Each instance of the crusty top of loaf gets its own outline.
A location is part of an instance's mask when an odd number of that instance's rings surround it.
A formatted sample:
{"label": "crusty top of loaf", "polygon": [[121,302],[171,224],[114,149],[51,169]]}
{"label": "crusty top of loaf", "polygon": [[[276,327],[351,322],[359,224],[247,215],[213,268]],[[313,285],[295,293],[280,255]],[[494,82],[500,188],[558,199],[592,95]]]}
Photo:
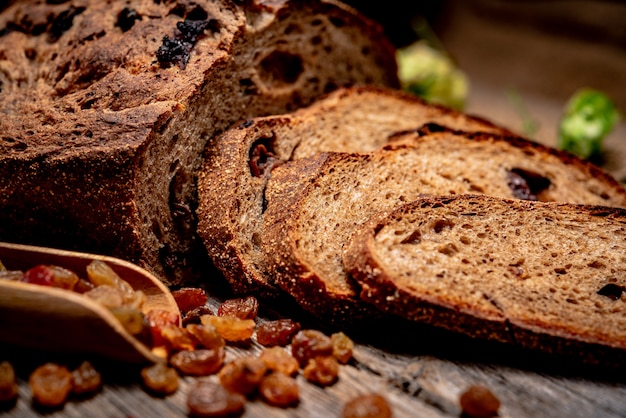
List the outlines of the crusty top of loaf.
{"label": "crusty top of loaf", "polygon": [[[249,1],[244,7],[237,1],[140,0],[131,3],[88,0],[75,0],[63,2],[44,2],[33,0],[14,3],[0,15],[0,130],[3,134],[0,149],[4,155],[14,155],[18,158],[29,158],[38,153],[73,154],[81,146],[95,152],[102,148],[138,146],[152,130],[164,129],[170,114],[184,109],[205,81],[207,72],[226,58],[237,40],[237,34],[243,32],[254,33],[279,17],[290,1]],[[231,93],[217,90],[216,95]],[[299,2],[301,6],[312,2]]]}
{"label": "crusty top of loaf", "polygon": [[361,296],[379,307],[412,319],[418,319],[476,336],[490,329],[495,333],[489,337],[528,346],[535,344],[528,334],[540,334],[626,349],[626,319],[623,314],[626,266],[626,211],[620,208],[513,200],[479,195],[463,195],[424,198],[399,206],[389,213],[375,216],[354,233],[344,255],[345,266],[363,286]]}

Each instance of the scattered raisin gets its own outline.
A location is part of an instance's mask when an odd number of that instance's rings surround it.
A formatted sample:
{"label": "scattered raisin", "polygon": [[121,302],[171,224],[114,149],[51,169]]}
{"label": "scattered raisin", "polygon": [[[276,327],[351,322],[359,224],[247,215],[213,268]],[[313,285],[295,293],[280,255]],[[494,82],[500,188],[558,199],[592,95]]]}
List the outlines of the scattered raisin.
{"label": "scattered raisin", "polygon": [[338,378],[339,369],[339,365],[335,357],[329,356],[318,356],[309,360],[303,371],[303,375],[307,381],[323,386],[329,386],[336,382]]}
{"label": "scattered raisin", "polygon": [[238,393],[246,395],[253,393],[258,387],[260,383],[267,371],[267,367],[261,359],[252,357],[240,357],[227,364],[220,370],[219,375],[220,382],[224,387],[232,392]]}
{"label": "scattered raisin", "polygon": [[259,357],[266,365],[268,369],[288,375],[293,375],[297,373],[299,368],[299,363],[291,354],[281,347],[275,346],[262,351]]}
{"label": "scattered raisin", "polygon": [[218,309],[218,316],[229,316],[236,317],[240,319],[255,319],[258,313],[259,305],[257,299],[253,296],[249,296],[244,298],[230,299],[223,302]]}
{"label": "scattered raisin", "polygon": [[64,404],[72,388],[72,375],[66,367],[51,363],[47,363],[34,370],[29,379],[29,385],[35,402],[41,406],[50,407],[56,407]]}
{"label": "scattered raisin", "polygon": [[214,326],[209,324],[204,325],[198,324],[191,324],[186,327],[186,331],[194,337],[203,348],[212,349],[226,346],[225,345],[225,341]]}
{"label": "scattered raisin", "polygon": [[165,326],[161,330],[161,335],[170,351],[192,350],[196,347],[197,339],[191,334],[186,331],[187,330],[174,325],[170,324]]}
{"label": "scattered raisin", "polygon": [[345,418],[392,418],[392,411],[386,399],[382,396],[378,394],[364,394],[350,400],[344,407],[342,417]]}
{"label": "scattered raisin", "polygon": [[170,363],[179,371],[184,374],[198,376],[204,376],[212,374],[218,371],[221,367],[223,363],[225,354],[224,348],[220,347],[215,349],[201,349],[192,351],[190,350],[185,350],[178,352],[171,356]]}
{"label": "scattered raisin", "polygon": [[185,287],[171,292],[181,312],[188,312],[200,307],[206,304],[208,298],[205,291],[200,288]]}
{"label": "scattered raisin", "polygon": [[15,372],[13,366],[8,361],[0,362],[0,402],[5,402],[10,401],[16,398],[18,394],[18,387],[16,381]]}
{"label": "scattered raisin", "polygon": [[460,397],[460,404],[464,415],[474,418],[487,418],[497,416],[500,405],[499,399],[487,388],[479,385],[473,385],[464,392]]}
{"label": "scattered raisin", "polygon": [[293,337],[291,350],[294,357],[299,362],[300,366],[305,366],[310,359],[319,356],[328,356],[333,354],[333,345],[330,337],[319,331],[310,329],[308,330],[301,330]]}
{"label": "scattered raisin", "polygon": [[148,390],[160,395],[166,395],[174,393],[178,389],[179,379],[178,375],[175,369],[170,367],[163,363],[155,363],[155,364],[142,369],[141,374],[144,384]]}
{"label": "scattered raisin", "polygon": [[43,265],[38,265],[26,271],[22,277],[21,281],[28,283],[40,285],[45,286],[52,286],[54,281],[54,276],[52,271],[50,267]]}
{"label": "scattered raisin", "polygon": [[213,315],[213,311],[209,307],[205,306],[201,306],[188,312],[185,312],[182,319],[182,325],[193,324],[201,324],[201,317],[204,315]]}
{"label": "scattered raisin", "polygon": [[96,370],[90,362],[84,361],[79,367],[72,372],[72,393],[79,395],[88,394],[96,392],[101,387],[102,381],[100,373]]}
{"label": "scattered raisin", "polygon": [[255,326],[254,320],[248,319],[241,319],[230,316],[221,316],[205,315],[200,318],[203,325],[213,325],[224,339],[232,342],[249,340],[254,332]]}
{"label": "scattered raisin", "polygon": [[345,364],[352,358],[354,346],[354,342],[342,332],[338,332],[331,335],[331,339],[333,346],[333,355],[341,364]]}
{"label": "scattered raisin", "polygon": [[297,404],[299,401],[299,390],[297,382],[294,378],[279,372],[274,372],[264,377],[259,386],[259,393],[264,400],[271,405],[282,407],[286,407]]}
{"label": "scattered raisin", "polygon": [[146,318],[152,339],[153,346],[162,346],[166,344],[166,342],[161,333],[163,327],[167,325],[178,325],[178,316],[174,313],[166,310],[158,309],[153,309],[146,314]]}
{"label": "scattered raisin", "polygon": [[299,323],[289,319],[280,319],[278,320],[265,322],[259,325],[257,329],[257,342],[262,345],[267,346],[287,346],[295,334],[300,331],[301,327]]}
{"label": "scattered raisin", "polygon": [[200,380],[196,384],[189,392],[187,400],[187,405],[190,415],[201,417],[217,417],[237,415],[242,413],[245,407],[246,398],[242,395],[237,393],[232,393],[219,384],[208,380]]}

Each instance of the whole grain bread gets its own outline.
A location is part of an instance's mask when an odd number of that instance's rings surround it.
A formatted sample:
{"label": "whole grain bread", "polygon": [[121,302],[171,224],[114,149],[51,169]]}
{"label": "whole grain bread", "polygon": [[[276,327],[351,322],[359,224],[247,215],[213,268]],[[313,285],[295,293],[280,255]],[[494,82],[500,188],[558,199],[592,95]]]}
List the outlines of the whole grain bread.
{"label": "whole grain bread", "polygon": [[320,153],[313,157],[287,163],[275,168],[266,188],[267,208],[264,214],[262,248],[269,277],[307,309],[315,314],[331,318],[349,317],[360,307],[358,287],[345,273],[341,257],[342,248],[356,228],[374,214],[425,195],[484,194],[503,197],[617,206],[626,207],[626,190],[608,175],[589,163],[572,156],[520,138],[483,133],[469,133],[447,130],[435,132],[431,129],[399,135],[392,144],[372,153]]}
{"label": "whole grain bread", "polygon": [[212,259],[238,293],[255,291],[274,292],[275,288],[269,284],[261,251],[262,221],[265,204],[264,192],[273,167],[288,161],[307,157],[322,151],[366,152],[375,150],[385,144],[391,134],[397,131],[416,128],[425,123],[437,122],[457,129],[511,133],[485,120],[439,106],[429,105],[414,96],[395,90],[366,86],[339,89],[305,108],[292,113],[253,119],[225,131],[207,151],[198,182],[199,207],[197,212],[199,218],[198,231]]}
{"label": "whole grain bread", "polygon": [[324,0],[283,1],[177,0],[100,1],[96,0],[48,1],[28,0],[12,3],[0,13],[0,231],[0,240],[34,243],[115,255],[139,263],[172,284],[182,282],[195,267],[196,256],[207,255],[196,233],[194,210],[197,204],[195,177],[201,162],[201,152],[212,137],[236,121],[256,116],[290,111],[341,85],[366,84],[398,86],[393,49],[378,26],[340,3]]}
{"label": "whole grain bread", "polygon": [[623,313],[626,297],[626,210],[615,208],[495,198],[483,195],[462,195],[451,197],[430,197],[403,204],[389,213],[373,217],[356,231],[345,247],[344,260],[347,271],[363,287],[359,296],[382,310],[477,337],[493,339],[530,348],[582,357],[587,361],[607,363],[606,355],[613,349],[626,350],[626,317]]}

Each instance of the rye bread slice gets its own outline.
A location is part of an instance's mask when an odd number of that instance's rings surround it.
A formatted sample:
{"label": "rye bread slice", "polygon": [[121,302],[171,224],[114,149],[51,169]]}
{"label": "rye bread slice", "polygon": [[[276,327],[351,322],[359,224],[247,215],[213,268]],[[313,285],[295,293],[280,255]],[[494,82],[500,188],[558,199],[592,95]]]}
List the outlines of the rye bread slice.
{"label": "rye bread slice", "polygon": [[360,154],[338,153],[322,153],[311,158],[294,161],[275,168],[268,183],[266,195],[268,204],[264,217],[262,246],[269,274],[282,289],[294,296],[301,305],[315,314],[331,318],[349,316],[357,309],[359,288],[345,273],[341,258],[342,248],[354,230],[376,212],[392,209],[396,205],[413,200],[423,195],[485,194],[503,197],[620,206],[626,206],[626,193],[620,184],[592,164],[569,155],[523,139],[483,133],[473,134],[444,130],[423,135],[418,132],[403,134],[394,143],[378,151]]}
{"label": "rye bread slice", "polygon": [[198,181],[199,207],[197,211],[199,220],[198,232],[214,263],[222,272],[236,292],[274,292],[275,288],[269,285],[260,248],[262,235],[261,227],[265,202],[264,192],[272,167],[286,161],[300,159],[321,151],[365,152],[374,150],[386,143],[389,135],[399,130],[414,129],[425,123],[434,122],[465,130],[500,132],[509,132],[485,120],[439,106],[429,105],[414,96],[395,90],[368,86],[339,89],[307,108],[288,114],[254,119],[233,127],[217,138],[214,144],[207,150]]}
{"label": "rye bread slice", "polygon": [[461,195],[453,197],[436,197],[420,199],[400,206],[388,214],[373,217],[356,231],[346,246],[344,261],[346,269],[362,287],[360,297],[384,311],[478,337],[493,339],[525,347],[580,357],[596,362],[604,362],[603,356],[613,349],[626,350],[626,249],[626,211],[618,208],[504,199],[481,195]]}

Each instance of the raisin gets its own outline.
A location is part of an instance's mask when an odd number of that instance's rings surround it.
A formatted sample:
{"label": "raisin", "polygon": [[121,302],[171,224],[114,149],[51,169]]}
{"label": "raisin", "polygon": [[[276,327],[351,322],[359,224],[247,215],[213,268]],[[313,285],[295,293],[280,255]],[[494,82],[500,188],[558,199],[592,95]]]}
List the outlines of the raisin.
{"label": "raisin", "polygon": [[75,285],[73,290],[78,293],[83,294],[95,288],[95,286],[90,282],[84,279],[80,278],[79,278],[78,282]]}
{"label": "raisin", "polygon": [[21,281],[28,283],[40,285],[45,286],[52,286],[54,281],[54,276],[51,268],[47,266],[43,265],[38,265],[26,271],[22,277]]}
{"label": "raisin", "polygon": [[333,346],[331,338],[319,331],[310,329],[308,330],[301,330],[293,337],[291,349],[294,357],[299,362],[300,366],[305,366],[310,359],[319,356],[328,356],[333,354]]}
{"label": "raisin", "polygon": [[72,375],[66,367],[51,363],[47,363],[34,370],[29,379],[29,385],[35,402],[41,406],[50,407],[56,407],[64,404],[72,388]]}
{"label": "raisin", "polygon": [[142,19],[141,15],[135,10],[127,7],[122,9],[118,15],[117,19],[116,26],[120,27],[123,32],[130,30],[134,25],[136,20],[140,20]]}
{"label": "raisin", "polygon": [[155,364],[142,369],[141,376],[144,384],[147,389],[159,395],[166,395],[174,393],[178,389],[179,379],[178,375],[175,369],[170,367],[163,363],[155,363]]}
{"label": "raisin", "polygon": [[253,296],[249,296],[244,298],[230,299],[223,302],[218,309],[218,316],[230,316],[242,319],[255,319],[258,313],[259,305],[257,299]]}
{"label": "raisin", "polygon": [[487,388],[479,385],[473,385],[466,390],[460,397],[460,404],[464,415],[468,417],[477,418],[487,418],[497,416],[500,405],[499,399]]}
{"label": "raisin", "polygon": [[138,335],[144,333],[145,321],[144,315],[139,309],[132,307],[126,306],[122,306],[117,308],[111,309],[111,312],[127,331],[132,335]]}
{"label": "raisin", "polygon": [[54,42],[58,40],[61,36],[64,33],[72,27],[74,17],[82,13],[85,9],[85,7],[75,7],[71,6],[70,8],[62,12],[58,16],[54,17],[48,29],[48,38],[49,42]]}
{"label": "raisin", "polygon": [[170,363],[179,371],[184,374],[198,376],[204,376],[212,374],[218,371],[222,366],[225,354],[224,348],[220,347],[215,349],[201,349],[193,351],[189,350],[180,351],[170,357]]}
{"label": "raisin", "polygon": [[53,286],[69,290],[73,290],[80,278],[73,272],[67,269],[63,268],[59,266],[49,266],[52,272],[53,278]]}
{"label": "raisin", "polygon": [[261,359],[252,357],[240,357],[227,364],[220,370],[219,377],[221,383],[224,387],[232,392],[248,395],[254,392],[258,388],[260,383],[267,371],[267,367]]}
{"label": "raisin", "polygon": [[100,260],[93,260],[87,267],[87,275],[90,282],[96,286],[105,285],[111,286],[118,289],[121,293],[124,301],[135,299],[134,291],[128,282],[120,278],[118,274],[106,263]]}
{"label": "raisin", "polygon": [[294,405],[299,402],[299,390],[297,382],[294,378],[278,372],[275,372],[263,378],[259,387],[259,392],[262,398],[268,403],[273,406],[286,407]]}
{"label": "raisin", "polygon": [[15,372],[13,366],[8,361],[0,362],[0,402],[5,402],[13,400],[17,397],[18,393],[18,387],[16,381]]}
{"label": "raisin", "polygon": [[299,363],[291,354],[281,347],[275,346],[262,351],[259,357],[266,365],[268,369],[288,375],[293,375],[297,373],[299,368]]}
{"label": "raisin", "polygon": [[205,325],[195,324],[191,324],[186,327],[187,332],[192,335],[198,342],[203,347],[208,349],[212,349],[226,346],[223,337],[219,333],[215,327],[209,324]]}
{"label": "raisin", "polygon": [[190,415],[202,417],[213,417],[232,416],[240,414],[244,411],[246,399],[243,395],[230,392],[218,383],[206,380],[200,380],[190,390],[187,399],[187,405]]}
{"label": "raisin", "polygon": [[116,288],[109,285],[100,285],[88,291],[83,295],[99,303],[105,307],[109,309],[120,308],[123,304],[123,298],[121,292]]}
{"label": "raisin", "polygon": [[352,358],[353,354],[354,345],[353,341],[342,332],[338,332],[331,335],[331,339],[333,346],[333,355],[340,363],[345,364]]}
{"label": "raisin", "polygon": [[166,344],[166,342],[161,334],[162,328],[168,325],[178,325],[178,316],[174,313],[166,310],[158,309],[152,309],[146,315],[146,319],[149,328],[153,346],[162,346]]}
{"label": "raisin", "polygon": [[79,367],[72,372],[72,393],[79,395],[88,394],[96,392],[101,387],[102,381],[100,373],[96,370],[90,362],[84,361]]}
{"label": "raisin", "polygon": [[171,351],[192,350],[196,347],[197,341],[195,337],[184,329],[174,325],[170,324],[165,326],[161,329],[161,335],[165,341],[167,346]]}
{"label": "raisin", "polygon": [[514,197],[524,200],[538,200],[538,195],[543,191],[549,188],[552,182],[547,178],[537,173],[527,170],[516,168],[514,168],[507,172],[507,183]]}
{"label": "raisin", "polygon": [[158,62],[163,66],[167,67],[172,64],[177,64],[179,68],[184,69],[188,62],[190,49],[188,43],[180,39],[173,39],[166,35],[162,39],[162,44],[158,49],[156,54]]}
{"label": "raisin", "polygon": [[318,356],[309,360],[306,366],[303,370],[303,375],[307,381],[323,386],[329,386],[336,382],[338,378],[339,369],[339,365],[336,359],[331,356]]}
{"label": "raisin", "polygon": [[299,323],[289,319],[280,319],[273,321],[268,321],[259,325],[257,329],[257,342],[262,345],[267,346],[287,346],[295,334],[300,331],[301,327]]}
{"label": "raisin", "polygon": [[392,418],[392,411],[386,399],[382,396],[378,394],[364,394],[350,400],[344,407],[342,417],[345,418]]}
{"label": "raisin", "polygon": [[221,336],[227,341],[231,341],[232,342],[249,340],[254,332],[255,326],[255,322],[250,319],[241,319],[229,316],[221,316],[205,315],[200,318],[203,325],[209,324],[213,325]]}
{"label": "raisin", "polygon": [[198,288],[185,287],[171,292],[181,312],[188,312],[205,305],[208,299],[207,295],[203,289]]}
{"label": "raisin", "polygon": [[271,170],[271,169],[278,161],[278,157],[273,151],[273,147],[275,140],[275,136],[259,139],[250,147],[249,154],[249,166],[252,177],[261,177]]}
{"label": "raisin", "polygon": [[213,311],[209,307],[205,306],[201,306],[188,312],[184,313],[182,320],[183,325],[192,324],[201,324],[201,317],[204,315],[213,315]]}

